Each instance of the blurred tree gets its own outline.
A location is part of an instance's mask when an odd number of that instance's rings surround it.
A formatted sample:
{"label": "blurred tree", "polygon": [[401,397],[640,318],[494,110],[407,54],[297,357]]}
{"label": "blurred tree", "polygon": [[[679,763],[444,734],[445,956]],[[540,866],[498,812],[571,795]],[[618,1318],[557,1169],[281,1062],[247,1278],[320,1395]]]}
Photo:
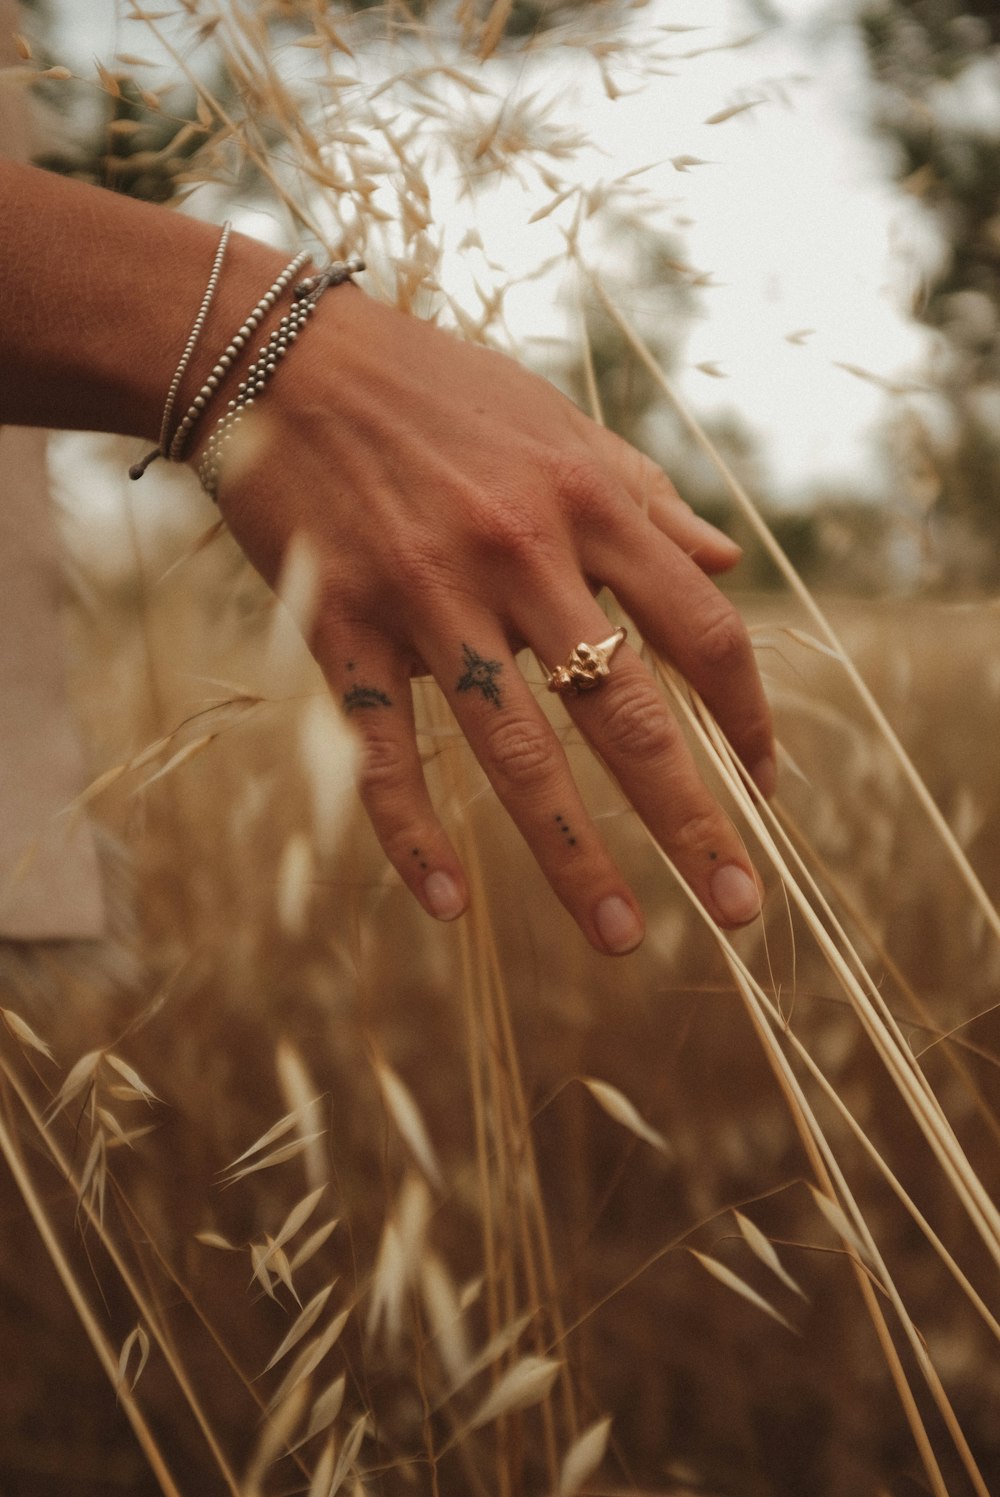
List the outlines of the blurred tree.
{"label": "blurred tree", "polygon": [[942,352],[935,380],[948,412],[945,422],[922,421],[912,407],[906,417],[920,452],[910,454],[905,482],[915,477],[917,506],[924,509],[941,584],[996,588],[1000,581],[1000,9],[995,0],[863,0],[857,14],[875,90],[875,127],[895,148],[895,177],[921,204],[940,237],[940,258],[928,271],[914,314],[942,334]]}

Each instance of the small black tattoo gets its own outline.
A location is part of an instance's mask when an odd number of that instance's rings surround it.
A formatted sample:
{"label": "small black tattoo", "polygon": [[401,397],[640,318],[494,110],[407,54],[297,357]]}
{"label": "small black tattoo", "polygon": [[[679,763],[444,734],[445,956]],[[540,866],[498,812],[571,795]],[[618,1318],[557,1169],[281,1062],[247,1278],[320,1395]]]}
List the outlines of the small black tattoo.
{"label": "small black tattoo", "polygon": [[355,669],[355,662],[351,661],[346,662],[346,670],[353,672]]}
{"label": "small black tattoo", "polygon": [[713,850],[709,852],[709,858],[713,861],[717,860],[718,856],[717,851]]}
{"label": "small black tattoo", "polygon": [[560,830],[568,844],[572,846],[577,845],[577,840],[575,836],[571,834],[571,828],[560,813],[555,814],[555,820]]}
{"label": "small black tattoo", "polygon": [[354,684],[344,696],[343,701],[345,709],[349,713],[360,710],[378,707],[391,707],[392,703],[390,698],[382,691],[376,687]]}
{"label": "small black tattoo", "polygon": [[497,678],[503,670],[502,662],[483,659],[467,644],[463,644],[463,659],[465,671],[458,681],[456,689],[461,692],[476,690],[480,692],[484,698],[498,708],[502,705],[501,691]]}

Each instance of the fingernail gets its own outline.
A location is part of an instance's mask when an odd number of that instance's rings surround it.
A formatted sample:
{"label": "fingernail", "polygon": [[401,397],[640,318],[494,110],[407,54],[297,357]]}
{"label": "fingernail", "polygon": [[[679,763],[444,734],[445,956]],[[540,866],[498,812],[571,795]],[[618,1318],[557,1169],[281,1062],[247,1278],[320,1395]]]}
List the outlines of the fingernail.
{"label": "fingernail", "polygon": [[616,954],[624,954],[636,948],[641,942],[644,932],[642,923],[631,905],[619,896],[607,896],[597,907],[595,914],[595,923],[601,939],[608,950]]}
{"label": "fingernail", "polygon": [[770,799],[776,790],[777,780],[777,771],[775,759],[769,755],[760,761],[752,771],[751,777],[765,799]]}
{"label": "fingernail", "polygon": [[426,901],[431,913],[440,920],[447,921],[455,919],[464,910],[464,902],[460,889],[454,880],[447,872],[435,871],[428,876],[424,883],[423,888]]}
{"label": "fingernail", "polygon": [[728,865],[718,869],[713,875],[710,886],[713,899],[725,922],[734,926],[744,925],[755,919],[761,912],[761,898],[755,883],[748,873],[736,865]]}

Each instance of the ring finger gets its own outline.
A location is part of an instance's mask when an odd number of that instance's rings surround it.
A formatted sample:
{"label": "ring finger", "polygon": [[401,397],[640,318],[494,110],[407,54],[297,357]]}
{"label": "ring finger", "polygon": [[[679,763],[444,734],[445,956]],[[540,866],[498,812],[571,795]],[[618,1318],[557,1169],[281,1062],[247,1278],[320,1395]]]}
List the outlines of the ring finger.
{"label": "ring finger", "polygon": [[[637,653],[625,644],[615,652],[609,673],[594,690],[564,693],[564,704],[578,727],[606,764],[642,820],[716,921],[727,929],[749,923],[760,911],[759,885],[739,834],[702,781],[678,724]],[[577,641],[602,642],[613,633],[606,617],[592,599],[583,593],[568,607],[519,621],[545,663],[564,662]]]}

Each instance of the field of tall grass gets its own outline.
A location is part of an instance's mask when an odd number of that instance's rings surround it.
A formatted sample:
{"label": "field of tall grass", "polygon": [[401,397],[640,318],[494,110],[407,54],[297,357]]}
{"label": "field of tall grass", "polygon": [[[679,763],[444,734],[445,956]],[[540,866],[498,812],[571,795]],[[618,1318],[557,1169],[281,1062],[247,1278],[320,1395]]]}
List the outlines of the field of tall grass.
{"label": "field of tall grass", "polygon": [[[636,878],[651,924],[644,948],[620,963],[588,950],[504,819],[430,686],[421,691],[427,772],[475,878],[474,910],[457,927],[432,926],[393,876],[351,798],[344,732],[292,627],[223,540],[160,582],[162,554],[74,613],[74,684],[99,778],[90,810],[109,831],[118,936],[101,961],[56,949],[10,965],[4,1003],[54,1048],[51,1058],[17,1025],[3,1037],[5,1178],[0,1255],[4,1344],[0,1491],[328,1492],[341,1457],[345,1491],[839,1493],[929,1491],[928,1460],[945,1492],[988,1491],[1000,1473],[993,1243],[985,1204],[998,1190],[998,943],[880,736],[787,601],[747,599],[786,754],[777,812],[831,907],[871,978],[868,997],[899,1044],[895,1058],[773,872],[763,923],[737,936],[728,959],[582,744],[571,755],[615,850]],[[1000,887],[1000,801],[991,746],[1000,730],[996,608],[842,603],[829,610],[990,892]],[[930,1107],[937,1149],[899,1077],[904,1055]],[[66,1285],[94,1317],[90,1345]],[[970,1442],[964,1462],[943,1410]],[[559,1476],[573,1450],[585,1475]],[[57,1270],[38,1227],[60,1244]]]}
{"label": "field of tall grass", "polygon": [[[1000,1265],[1000,916],[1000,662],[997,605],[813,601],[788,572],[786,593],[744,598],[782,743],[781,790],[771,812],[753,797],[701,707],[662,663],[650,661],[768,880],[764,919],[728,940],[712,929],[546,693],[587,798],[647,909],[649,937],[633,957],[611,961],[587,949],[502,814],[432,683],[414,683],[422,748],[432,792],[472,878],[472,911],[453,927],[430,923],[388,867],[352,796],[353,743],[283,607],[270,596],[183,481],[164,480],[167,505],[149,510],[110,475],[98,544],[83,513],[66,513],[72,682],[94,778],[79,805],[101,830],[115,932],[104,949],[6,950],[0,975],[0,1329],[0,1492],[5,1497],[180,1497],[428,1493],[440,1497],[655,1497],[960,1497],[1000,1490],[997,1270]],[[425,220],[382,268],[398,301],[426,296],[433,249]],[[331,167],[291,107],[269,120],[316,177]],[[508,14],[468,14],[462,46],[488,53]],[[232,62],[246,73],[256,24],[234,3]],[[316,53],[346,69],[343,37],[316,24]],[[764,546],[767,533],[737,482],[731,496]],[[263,150],[247,122],[233,126],[248,152]],[[231,135],[205,144],[208,175]],[[291,97],[270,73],[271,102]]]}

